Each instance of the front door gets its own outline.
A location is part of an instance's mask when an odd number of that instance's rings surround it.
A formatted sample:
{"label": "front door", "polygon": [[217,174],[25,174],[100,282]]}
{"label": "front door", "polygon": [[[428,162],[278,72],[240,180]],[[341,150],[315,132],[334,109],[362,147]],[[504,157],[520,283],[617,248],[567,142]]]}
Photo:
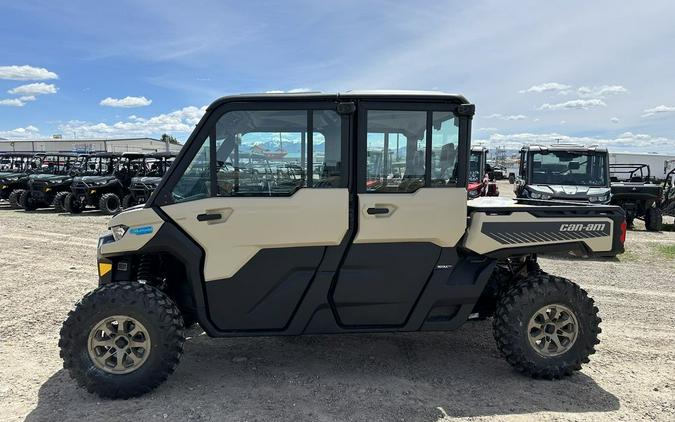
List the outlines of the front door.
{"label": "front door", "polygon": [[357,169],[356,179],[358,195],[356,203],[357,233],[340,269],[332,296],[333,306],[340,324],[347,327],[403,326],[433,271],[444,248],[454,248],[465,231],[466,221],[466,194],[464,173],[468,155],[462,156],[468,149],[468,136],[460,136],[460,130],[468,130],[468,119],[456,117],[453,105],[418,105],[387,103],[361,103],[358,110]]}
{"label": "front door", "polygon": [[346,167],[343,163],[346,131],[343,127],[345,118],[336,112],[334,102],[280,106],[276,103],[233,106],[214,112],[202,129],[190,146],[191,159],[183,156],[176,171],[181,173],[172,190],[171,204],[163,206],[162,210],[204,249],[203,277],[209,315],[213,323],[222,331],[282,330],[287,326],[313,278],[327,247],[339,245],[347,233],[349,197],[347,186]]}

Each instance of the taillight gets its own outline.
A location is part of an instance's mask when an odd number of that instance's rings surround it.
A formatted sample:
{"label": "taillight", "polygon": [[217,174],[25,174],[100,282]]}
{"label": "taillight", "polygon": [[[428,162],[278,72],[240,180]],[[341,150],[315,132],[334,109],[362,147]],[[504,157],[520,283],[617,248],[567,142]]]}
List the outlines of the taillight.
{"label": "taillight", "polygon": [[627,224],[626,220],[623,220],[620,227],[621,228],[621,232],[619,240],[621,244],[624,244],[626,239],[627,228]]}

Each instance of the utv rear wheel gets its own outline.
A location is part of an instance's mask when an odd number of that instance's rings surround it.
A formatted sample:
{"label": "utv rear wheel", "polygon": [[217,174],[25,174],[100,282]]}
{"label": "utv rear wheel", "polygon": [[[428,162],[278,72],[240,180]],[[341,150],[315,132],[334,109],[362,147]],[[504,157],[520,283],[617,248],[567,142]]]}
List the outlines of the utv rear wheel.
{"label": "utv rear wheel", "polygon": [[22,189],[14,189],[10,194],[8,198],[9,203],[11,209],[17,209],[21,208],[19,201],[20,201],[20,198],[21,194],[25,191]]}
{"label": "utv rear wheel", "polygon": [[128,194],[124,196],[122,200],[122,208],[125,209],[126,209],[136,204],[132,204],[133,200],[133,196],[130,194]]}
{"label": "utv rear wheel", "polygon": [[65,212],[68,212],[72,214],[78,214],[82,212],[84,208],[80,201],[76,199],[76,198],[72,193],[68,193],[64,199],[64,208]]}
{"label": "utv rear wheel", "polygon": [[644,220],[647,231],[662,231],[662,214],[659,208],[652,207],[652,208],[647,209]]}
{"label": "utv rear wheel", "polygon": [[589,362],[589,356],[595,352],[594,348],[599,342],[598,335],[601,331],[597,308],[584,290],[569,280],[544,273],[539,273],[522,280],[504,294],[498,302],[493,327],[498,348],[507,361],[518,371],[534,378],[554,379],[570,375],[575,371],[581,369],[581,364]]}
{"label": "utv rear wheel", "polygon": [[142,395],[157,387],[176,369],[183,351],[184,337],[183,321],[179,311],[169,297],[153,287],[135,282],[120,282],[102,286],[87,294],[69,314],[61,329],[59,345],[64,367],[81,387],[102,397],[124,399]]}
{"label": "utv rear wheel", "polygon": [[56,212],[61,213],[65,212],[65,199],[69,192],[60,192],[55,195],[53,202],[53,205]]}
{"label": "utv rear wheel", "polygon": [[31,192],[28,190],[24,190],[21,194],[20,198],[19,199],[19,203],[20,207],[27,211],[33,211],[37,209],[37,205],[32,197]]}
{"label": "utv rear wheel", "polygon": [[111,215],[116,213],[121,210],[121,203],[120,199],[116,194],[112,193],[108,193],[101,196],[99,200],[99,210],[105,214]]}

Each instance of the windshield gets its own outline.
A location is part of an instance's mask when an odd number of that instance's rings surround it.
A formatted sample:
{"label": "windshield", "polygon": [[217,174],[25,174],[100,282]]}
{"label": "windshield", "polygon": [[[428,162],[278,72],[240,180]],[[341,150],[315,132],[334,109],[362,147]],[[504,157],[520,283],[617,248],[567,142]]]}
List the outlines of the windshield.
{"label": "windshield", "polygon": [[565,185],[600,186],[607,186],[607,180],[605,154],[601,153],[587,152],[553,151],[535,152],[531,154],[532,170],[532,184]]}
{"label": "windshield", "polygon": [[481,161],[482,151],[471,151],[469,165],[469,169],[468,182],[471,183],[479,182],[481,179]]}
{"label": "windshield", "polygon": [[80,166],[84,158],[69,156],[62,156],[54,155],[56,156],[47,155],[42,160],[34,159],[37,165],[37,173],[46,174],[61,174],[59,175],[67,174],[71,171],[79,169]]}
{"label": "windshield", "polygon": [[88,157],[84,165],[84,170],[82,174],[87,176],[102,175],[107,175],[112,174],[116,165],[117,158],[112,157]]}
{"label": "windshield", "polygon": [[9,172],[16,173],[25,171],[28,167],[28,163],[31,161],[32,157],[20,156],[2,156],[0,159],[0,172]]}

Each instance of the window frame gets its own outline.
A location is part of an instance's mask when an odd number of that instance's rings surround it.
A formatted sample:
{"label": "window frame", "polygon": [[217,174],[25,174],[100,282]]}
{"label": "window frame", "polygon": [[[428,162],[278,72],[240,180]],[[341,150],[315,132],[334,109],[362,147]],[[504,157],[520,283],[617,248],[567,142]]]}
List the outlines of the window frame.
{"label": "window frame", "polygon": [[[470,129],[471,117],[457,113],[459,104],[445,103],[421,102],[417,103],[407,102],[361,101],[358,106],[357,115],[358,123],[356,141],[356,185],[357,193],[380,194],[411,194],[415,192],[374,192],[366,190],[367,176],[367,141],[368,127],[367,114],[368,110],[381,111],[426,111],[425,167],[424,184],[423,188],[467,188],[467,173],[470,150]],[[431,165],[433,117],[434,112],[452,112],[459,121],[458,132],[458,173],[457,182],[441,187],[431,185]]]}
{"label": "window frame", "polygon": [[[279,100],[257,101],[235,101],[222,104],[211,111],[207,111],[175,159],[173,164],[146,204],[147,207],[170,205],[176,203],[171,194],[179,180],[205,142],[209,142],[210,164],[210,192],[208,198],[251,198],[251,196],[216,196],[217,189],[216,160],[216,126],[221,117],[230,112],[237,111],[256,111],[295,110],[306,111],[308,120],[307,133],[307,159],[308,171],[306,176],[309,181],[309,163],[313,163],[313,156],[308,155],[313,151],[313,134],[311,130],[313,126],[313,110],[328,110],[335,111],[340,118],[341,126],[341,182],[338,188],[343,189],[350,186],[349,167],[350,156],[349,145],[349,115],[338,113],[336,100],[292,100],[279,98]],[[296,190],[289,195],[267,196],[256,196],[256,198],[289,198],[300,189],[309,188],[309,185]]]}

